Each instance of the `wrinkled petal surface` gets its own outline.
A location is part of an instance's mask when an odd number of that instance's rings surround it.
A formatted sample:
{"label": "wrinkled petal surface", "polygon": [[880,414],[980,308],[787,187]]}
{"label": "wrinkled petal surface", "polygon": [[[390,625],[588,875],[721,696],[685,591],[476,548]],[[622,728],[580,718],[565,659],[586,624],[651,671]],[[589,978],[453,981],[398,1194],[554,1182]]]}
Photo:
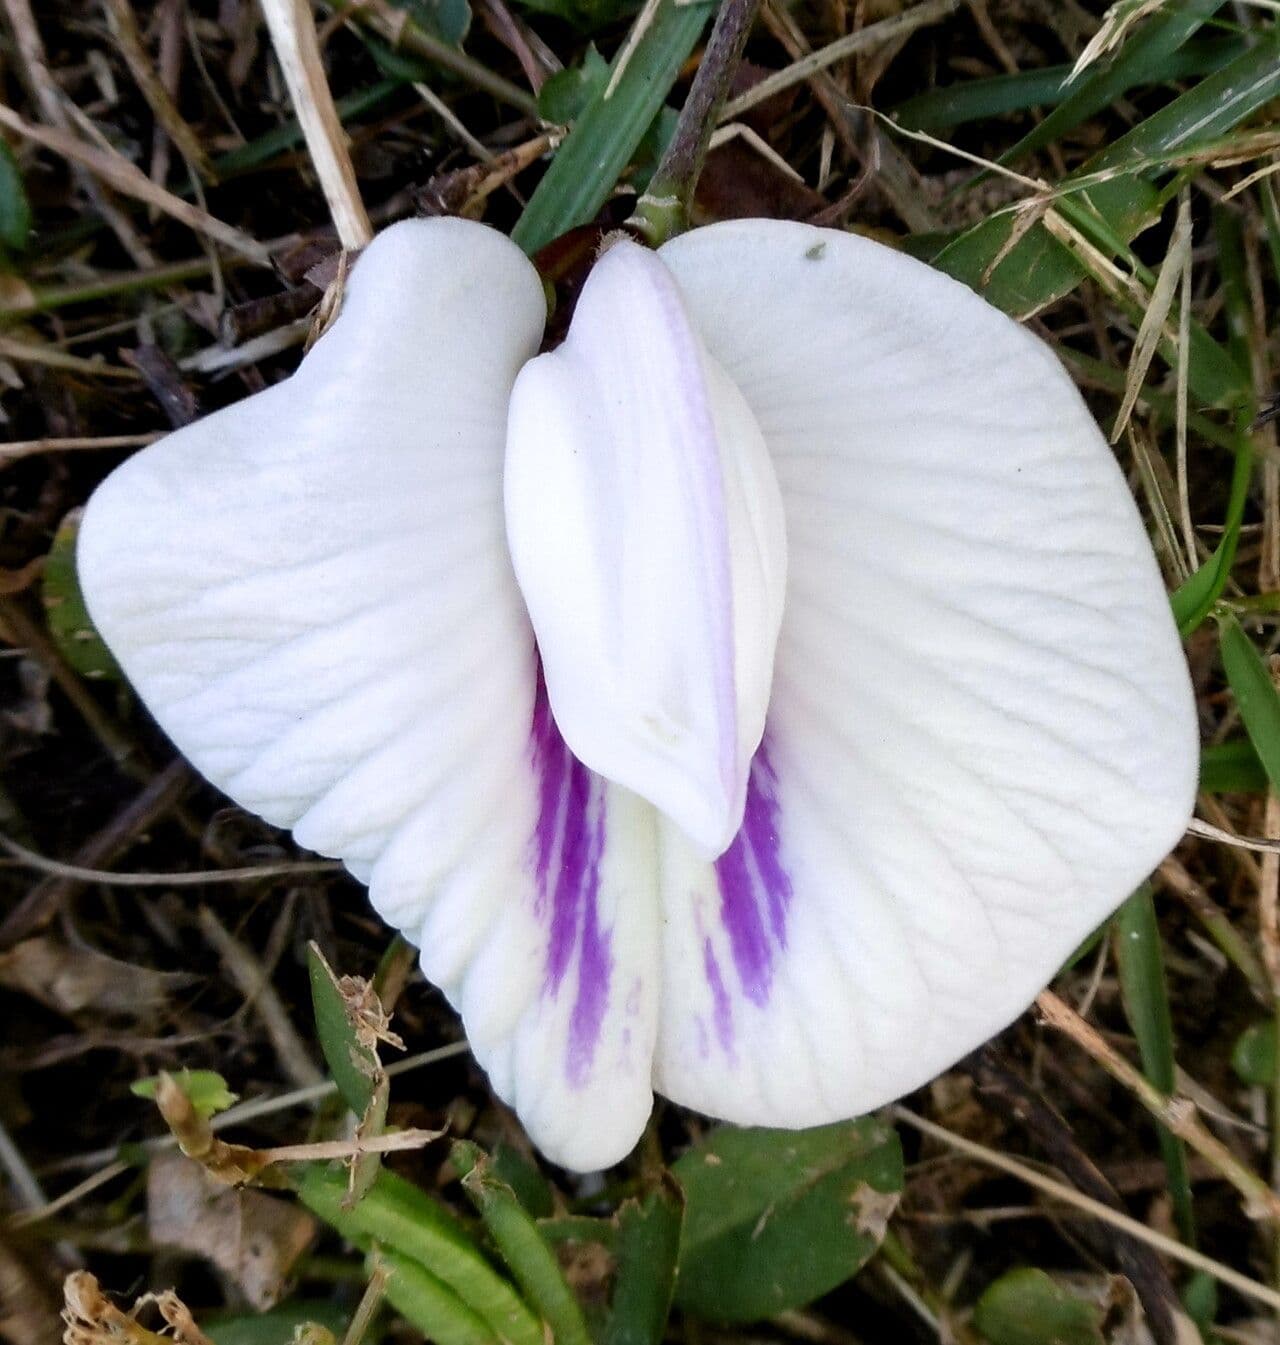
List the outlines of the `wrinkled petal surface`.
{"label": "wrinkled petal surface", "polygon": [[506,509],[513,562],[535,627],[555,719],[574,753],[592,769],[642,795],[674,821],[707,858],[722,854],[740,827],[751,760],[764,728],[785,584],[786,548],[781,498],[760,430],[738,390],[704,350],[667,268],[652,251],[620,240],[601,257],[586,280],[565,343],[524,367],[513,392],[508,435]]}
{"label": "wrinkled petal surface", "polygon": [[1188,677],[1152,552],[1120,471],[1071,382],[1048,349],[965,288],[900,254],[850,235],[786,223],[744,221],[695,230],[661,249],[706,347],[746,396],[771,453],[785,503],[789,575],[768,725],[753,767],[742,832],[714,866],[701,860],[672,825],[660,828],[664,979],[655,1087],[675,1100],[735,1121],[795,1127],[859,1113],[918,1086],[1015,1018],[1092,928],[1113,910],[1179,838],[1191,809],[1198,752]]}
{"label": "wrinkled petal surface", "polygon": [[377,911],[420,946],[424,970],[460,1007],[477,1056],[550,1157],[582,1169],[617,1160],[631,1147],[651,1107],[650,1062],[656,1029],[657,923],[651,810],[590,776],[565,750],[541,696],[533,637],[508,559],[501,502],[507,397],[519,366],[537,350],[545,313],[542,287],[530,263],[496,231],[453,219],[401,223],[380,235],[354,266],[339,319],[288,381],[211,416],[132,457],[92,497],[78,543],[82,583],[95,621],[156,718],[194,765],[230,796],[367,881]]}

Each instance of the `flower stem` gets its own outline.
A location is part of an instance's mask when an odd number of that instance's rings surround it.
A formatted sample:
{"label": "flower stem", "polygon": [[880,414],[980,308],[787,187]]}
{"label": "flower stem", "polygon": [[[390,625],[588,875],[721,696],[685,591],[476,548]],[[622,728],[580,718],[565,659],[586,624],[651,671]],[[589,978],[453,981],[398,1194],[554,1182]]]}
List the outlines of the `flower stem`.
{"label": "flower stem", "polygon": [[688,227],[694,191],[706,157],[710,140],[758,10],[760,0],[722,0],[705,52],[677,122],[676,129],[645,194],[640,199],[629,223],[643,234],[655,247]]}

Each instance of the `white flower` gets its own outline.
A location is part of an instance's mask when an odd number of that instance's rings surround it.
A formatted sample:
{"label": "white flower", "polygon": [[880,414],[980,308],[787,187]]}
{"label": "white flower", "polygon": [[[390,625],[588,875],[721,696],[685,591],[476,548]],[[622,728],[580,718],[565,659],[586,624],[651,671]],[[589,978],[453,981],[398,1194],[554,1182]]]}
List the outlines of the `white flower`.
{"label": "white flower", "polygon": [[388,228],[357,261],[339,319],[290,379],[137,453],[91,499],[80,538],[82,581],[94,619],[153,714],[195,766],[232,797],[367,881],[376,910],[420,947],[424,971],[458,1006],[477,1057],[547,1156],[576,1170],[612,1164],[632,1147],[658,1093],[731,1121],[797,1128],[861,1113],[921,1084],[1008,1023],[1179,837],[1190,811],[1198,750],[1189,681],[1155,562],[1121,472],[1051,351],[965,288],[890,250],[846,233],[767,221],[727,223],[687,233],[654,253],[620,241],[594,267],[565,344],[538,358],[545,302],[538,274],[509,240],[474,223],[432,219]]}

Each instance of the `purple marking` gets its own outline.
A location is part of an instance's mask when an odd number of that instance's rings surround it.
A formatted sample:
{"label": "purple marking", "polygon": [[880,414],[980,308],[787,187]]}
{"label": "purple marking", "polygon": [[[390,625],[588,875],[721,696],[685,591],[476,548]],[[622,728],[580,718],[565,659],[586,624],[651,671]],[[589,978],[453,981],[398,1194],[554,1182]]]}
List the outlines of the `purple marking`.
{"label": "purple marking", "polygon": [[732,1006],[710,938],[704,938],[704,972],[712,994],[714,1023],[721,1048],[729,1055],[733,1055],[733,1037]]}
{"label": "purple marking", "polygon": [[550,922],[543,994],[557,997],[577,949],[577,988],[570,1016],[566,1071],[571,1086],[580,1088],[587,1080],[608,1003],[612,966],[610,934],[600,927],[598,905],[600,865],[605,843],[605,806],[603,784],[569,751],[554,721],[540,670],[531,729],[531,759],[538,782],[539,811],[532,841],[536,915]]}
{"label": "purple marking", "polygon": [[786,947],[786,916],[792,893],[791,881],[780,860],[779,811],[776,789],[777,777],[769,759],[764,741],[753,759],[742,826],[731,844],[715,864],[721,896],[721,915],[742,989],[747,998],[759,1006],[768,1002],[774,967],[775,951]]}

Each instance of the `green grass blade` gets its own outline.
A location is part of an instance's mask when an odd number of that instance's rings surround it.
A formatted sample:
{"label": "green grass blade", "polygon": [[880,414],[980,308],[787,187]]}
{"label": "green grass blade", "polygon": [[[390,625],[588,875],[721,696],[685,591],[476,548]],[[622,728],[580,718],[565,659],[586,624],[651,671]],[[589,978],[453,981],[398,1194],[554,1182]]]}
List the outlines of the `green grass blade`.
{"label": "green grass blade", "polygon": [[1216,206],[1212,212],[1213,232],[1223,296],[1223,308],[1227,329],[1227,348],[1242,371],[1250,368],[1250,329],[1252,319],[1245,260],[1243,235],[1239,215],[1229,207]]}
{"label": "green grass blade", "polygon": [[[1159,933],[1150,886],[1145,883],[1120,909],[1114,920],[1115,945],[1121,986],[1126,1012],[1139,1045],[1144,1074],[1164,1094],[1172,1094],[1175,1086],[1175,1056],[1172,1024]],[[1196,1243],[1194,1211],[1186,1153],[1180,1141],[1163,1126],[1157,1126],[1157,1134],[1166,1169],[1168,1185],[1180,1238],[1190,1247]]]}
{"label": "green grass blade", "polygon": [[[1166,200],[1153,181],[1165,162],[1194,147],[1212,143],[1280,93],[1280,32],[1270,31],[1256,45],[1139,124],[1062,183],[1089,182],[1072,195],[1079,209],[1092,213],[1115,238],[1127,241],[1158,219]],[[1031,312],[1071,291],[1088,274],[1085,265],[1062,243],[1037,224],[1007,254],[988,278],[987,273],[1008,242],[1013,221],[1006,213],[982,222],[933,251],[933,264],[980,291],[994,304],[1016,315]],[[1211,385],[1200,379],[1199,361],[1192,358],[1192,391],[1205,404],[1222,404],[1243,397],[1247,390],[1241,370],[1233,386],[1223,387],[1216,376]],[[1096,172],[1117,169],[1120,175],[1103,182],[1091,181]]]}
{"label": "green grass blade", "polygon": [[[1065,103],[1073,94],[1073,86],[1067,82],[1073,66],[1065,64],[962,82],[914,96],[889,110],[889,115],[907,129],[937,132],[984,119],[1005,116],[1039,107],[1054,107]],[[1189,42],[1168,56],[1159,71],[1143,72],[1118,92],[1117,97],[1143,85],[1200,78],[1218,69],[1246,49],[1245,39],[1237,37],[1220,37]],[[1018,152],[1028,152],[1021,145]],[[1004,158],[1012,157],[1012,150]]]}
{"label": "green grass blade", "polygon": [[492,1174],[487,1157],[475,1145],[460,1140],[452,1148],[454,1166],[462,1175],[463,1187],[480,1214],[497,1248],[528,1299],[544,1317],[558,1345],[592,1345],[579,1304],[565,1280],[552,1249],[511,1188]]}
{"label": "green grass blade", "polygon": [[380,1249],[381,1260],[392,1273],[386,1287],[386,1298],[401,1316],[436,1345],[501,1345],[501,1339],[478,1314],[469,1308],[442,1282],[419,1263],[392,1250]]}
{"label": "green grass blade", "polygon": [[1203,747],[1201,756],[1199,788],[1204,793],[1264,793],[1268,788],[1268,779],[1252,743],[1245,737]]}
{"label": "green grass blade", "polygon": [[1174,77],[1168,71],[1171,56],[1224,4],[1224,0],[1182,0],[1167,6],[1126,41],[1116,56],[1091,66],[1067,88],[1067,97],[1034,129],[1000,158],[1005,163],[1037,152],[1111,104],[1133,86],[1166,82]]}
{"label": "green grass blade", "polygon": [[715,8],[714,4],[679,4],[674,0],[663,0],[654,20],[634,48],[610,96],[606,96],[607,85],[588,104],[559,148],[512,232],[512,240],[530,255],[569,229],[591,220],[608,198],[664,102],[682,66]]}
{"label": "green grass blade", "polygon": [[1211,556],[1171,594],[1171,605],[1181,634],[1184,639],[1202,624],[1222,594],[1234,563],[1252,474],[1254,457],[1248,434],[1242,428],[1237,435],[1237,446],[1222,537]]}
{"label": "green grass blade", "polygon": [[15,157],[7,143],[0,143],[0,244],[13,251],[20,252],[26,250],[33,224],[33,218],[22,175]]}
{"label": "green grass blade", "polygon": [[1227,613],[1220,618],[1220,651],[1224,670],[1235,697],[1242,722],[1274,790],[1280,793],[1280,699],[1268,668],[1235,617]]}
{"label": "green grass blade", "polygon": [[[303,1202],[350,1241],[366,1249],[373,1244],[427,1270],[431,1278],[484,1323],[488,1331],[512,1345],[545,1345],[541,1323],[470,1239],[460,1223],[444,1206],[410,1183],[383,1168],[371,1190],[350,1209],[343,1208],[348,1189],[344,1173],[313,1164],[305,1172],[298,1191]],[[417,1285],[427,1301],[434,1301],[423,1285]],[[395,1294],[388,1293],[392,1303],[400,1307]]]}

